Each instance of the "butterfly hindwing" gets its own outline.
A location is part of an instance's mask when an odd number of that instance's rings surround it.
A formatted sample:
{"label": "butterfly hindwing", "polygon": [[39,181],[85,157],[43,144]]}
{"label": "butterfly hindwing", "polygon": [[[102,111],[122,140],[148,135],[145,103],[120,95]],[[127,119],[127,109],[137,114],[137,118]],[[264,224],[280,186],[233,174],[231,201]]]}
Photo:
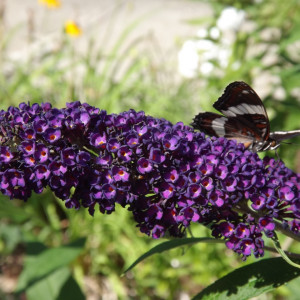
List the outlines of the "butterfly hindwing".
{"label": "butterfly hindwing", "polygon": [[194,122],[192,124],[193,127],[202,131],[206,134],[210,136],[222,137],[226,137],[228,139],[236,140],[237,142],[246,144],[244,146],[250,146],[254,141],[255,132],[252,132],[252,136],[249,132],[245,132],[250,130],[245,124],[241,123],[239,119],[230,117],[228,118],[224,116],[214,113],[208,112],[200,113],[194,118]]}
{"label": "butterfly hindwing", "polygon": [[206,134],[210,136],[215,136],[220,137],[218,136],[223,136],[224,130],[224,123],[227,119],[227,118],[215,113],[210,112],[206,112],[204,113],[200,113],[196,116],[195,117],[193,122],[192,125],[195,129],[198,129]]}

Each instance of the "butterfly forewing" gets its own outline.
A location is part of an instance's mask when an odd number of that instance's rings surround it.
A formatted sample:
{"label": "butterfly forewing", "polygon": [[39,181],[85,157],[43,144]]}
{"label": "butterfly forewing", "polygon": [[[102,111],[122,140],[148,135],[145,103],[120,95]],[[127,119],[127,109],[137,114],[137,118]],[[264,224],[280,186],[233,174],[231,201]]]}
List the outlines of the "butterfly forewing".
{"label": "butterfly forewing", "polygon": [[254,134],[256,139],[261,140],[268,139],[270,131],[269,120],[264,106],[261,100],[254,90],[247,84],[243,82],[233,82],[227,86],[222,96],[215,102],[213,106],[219,111],[223,113],[228,118],[232,117],[236,117],[250,129],[251,129],[251,134]]}

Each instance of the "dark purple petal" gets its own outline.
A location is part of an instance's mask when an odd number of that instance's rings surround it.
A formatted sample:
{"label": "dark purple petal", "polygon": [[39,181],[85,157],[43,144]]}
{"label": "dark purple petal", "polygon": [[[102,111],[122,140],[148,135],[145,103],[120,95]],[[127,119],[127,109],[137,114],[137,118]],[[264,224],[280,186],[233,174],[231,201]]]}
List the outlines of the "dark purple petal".
{"label": "dark purple petal", "polygon": [[174,183],[178,180],[179,176],[178,171],[174,168],[164,174],[164,177],[165,181]]}
{"label": "dark purple petal", "polygon": [[90,144],[95,147],[97,148],[104,149],[105,149],[107,140],[106,138],[106,134],[103,132],[102,134],[96,133],[92,134],[90,141]]}
{"label": "dark purple petal", "polygon": [[128,162],[131,160],[131,157],[133,153],[131,149],[127,146],[123,145],[125,146],[121,146],[117,153],[118,157],[123,161]]}
{"label": "dark purple petal", "polygon": [[9,163],[14,157],[13,153],[10,151],[9,147],[5,146],[0,146],[0,162],[3,163]]}
{"label": "dark purple petal", "polygon": [[137,169],[139,173],[144,174],[152,171],[152,165],[148,159],[141,157],[143,158],[140,158],[137,162]]}
{"label": "dark purple petal", "polygon": [[130,177],[130,175],[124,167],[120,167],[114,166],[112,169],[112,171],[113,177],[115,181],[128,181]]}
{"label": "dark purple petal", "polygon": [[164,162],[165,161],[165,157],[161,150],[156,148],[151,148],[149,156],[149,159],[153,161],[153,162],[160,163]]}
{"label": "dark purple petal", "polygon": [[46,141],[52,144],[53,143],[57,141],[61,138],[61,133],[60,129],[48,128],[47,128],[44,133],[43,135]]}

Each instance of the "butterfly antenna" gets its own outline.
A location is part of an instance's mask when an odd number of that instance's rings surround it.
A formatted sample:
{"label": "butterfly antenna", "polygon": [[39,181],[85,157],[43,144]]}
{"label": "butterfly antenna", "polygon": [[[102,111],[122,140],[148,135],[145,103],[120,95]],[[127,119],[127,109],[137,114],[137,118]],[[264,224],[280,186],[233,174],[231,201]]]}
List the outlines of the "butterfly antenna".
{"label": "butterfly antenna", "polygon": [[281,141],[280,144],[294,145],[296,145],[300,146],[300,144],[289,142],[287,142]]}

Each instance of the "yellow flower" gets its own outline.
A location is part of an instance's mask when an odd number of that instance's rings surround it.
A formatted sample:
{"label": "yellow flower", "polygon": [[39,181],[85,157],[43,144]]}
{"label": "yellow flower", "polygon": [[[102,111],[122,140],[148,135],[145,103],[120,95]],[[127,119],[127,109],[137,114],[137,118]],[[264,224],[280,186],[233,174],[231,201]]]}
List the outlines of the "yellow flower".
{"label": "yellow flower", "polygon": [[38,0],[39,3],[43,5],[45,5],[49,8],[57,8],[61,6],[61,4],[60,0]]}
{"label": "yellow flower", "polygon": [[76,37],[82,34],[82,30],[81,29],[74,21],[70,20],[69,20],[65,22],[65,32],[69,35],[75,37]]}

